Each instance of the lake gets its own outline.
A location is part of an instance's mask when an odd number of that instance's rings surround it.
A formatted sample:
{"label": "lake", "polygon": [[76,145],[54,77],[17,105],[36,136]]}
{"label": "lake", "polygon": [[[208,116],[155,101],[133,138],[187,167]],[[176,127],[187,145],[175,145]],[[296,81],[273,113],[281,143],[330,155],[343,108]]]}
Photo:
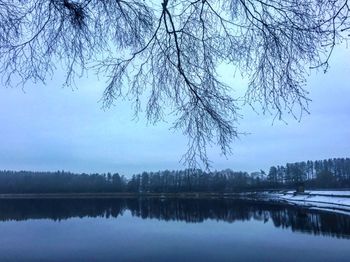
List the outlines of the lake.
{"label": "lake", "polygon": [[350,216],[277,204],[271,204],[240,200],[218,199],[187,199],[131,198],[129,199],[32,199],[0,200],[0,261],[150,261],[155,262],[164,261],[279,261],[350,261]]}

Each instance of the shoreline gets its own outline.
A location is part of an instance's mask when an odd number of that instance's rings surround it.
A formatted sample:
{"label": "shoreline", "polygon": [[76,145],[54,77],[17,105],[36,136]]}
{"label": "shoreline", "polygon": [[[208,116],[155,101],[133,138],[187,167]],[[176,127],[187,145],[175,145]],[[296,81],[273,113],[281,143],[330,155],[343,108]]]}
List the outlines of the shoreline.
{"label": "shoreline", "polygon": [[140,198],[159,198],[164,199],[168,198],[191,199],[228,199],[245,200],[275,204],[283,204],[296,206],[302,208],[323,210],[329,212],[336,212],[350,215],[350,191],[306,191],[308,192],[298,194],[292,191],[259,192],[253,191],[255,192],[225,193],[152,193],[57,193],[23,194],[0,194],[0,200],[14,200],[37,199],[95,199]]}
{"label": "shoreline", "polygon": [[[203,198],[226,198],[230,197],[235,198],[242,196],[242,193],[31,193],[21,194],[23,193],[16,194],[10,193],[12,194],[0,194],[0,199],[42,199],[49,198],[47,199],[55,198],[59,199],[74,198],[137,198],[141,197],[150,198],[154,197],[157,198],[193,198],[198,199]],[[243,193],[244,195],[247,193]]]}
{"label": "shoreline", "polygon": [[315,209],[322,210],[330,212],[336,212],[350,215],[350,191],[307,191],[304,193],[298,193],[290,191],[285,192],[267,193],[262,195],[262,198],[265,198],[269,201],[290,204],[299,207],[311,209]]}

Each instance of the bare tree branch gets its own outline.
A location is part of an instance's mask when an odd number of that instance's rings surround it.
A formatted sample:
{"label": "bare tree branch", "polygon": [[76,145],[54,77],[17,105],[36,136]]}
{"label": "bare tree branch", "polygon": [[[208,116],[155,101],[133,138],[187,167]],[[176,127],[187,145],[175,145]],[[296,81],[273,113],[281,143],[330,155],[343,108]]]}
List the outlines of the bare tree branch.
{"label": "bare tree branch", "polygon": [[305,71],[311,68],[327,70],[331,54],[338,43],[348,39],[350,30],[349,13],[350,8],[347,0],[184,0],[164,0],[159,4],[152,1],[114,0],[52,0],[8,1],[0,0],[0,70],[3,82],[9,86],[19,79],[22,84],[28,81],[44,81],[55,72],[56,65],[64,66],[67,74],[65,84],[72,85],[72,81],[83,74],[89,65],[93,65],[99,73],[110,79],[102,97],[105,107],[111,106],[120,96],[132,98],[136,116],[143,107],[142,102],[147,96],[145,108],[148,121],[156,123],[171,114],[176,117],[173,127],[180,130],[189,138],[188,149],[182,160],[191,168],[204,164],[208,169],[210,165],[206,150],[213,144],[219,145],[224,156],[229,153],[231,143],[239,134],[237,128],[240,104],[233,96],[234,85],[223,82],[217,68],[222,64],[231,64],[250,80],[244,102],[254,107],[259,103],[263,111],[275,114],[278,119],[282,119],[284,113],[289,112],[299,119],[303,112],[308,112],[308,96]]}

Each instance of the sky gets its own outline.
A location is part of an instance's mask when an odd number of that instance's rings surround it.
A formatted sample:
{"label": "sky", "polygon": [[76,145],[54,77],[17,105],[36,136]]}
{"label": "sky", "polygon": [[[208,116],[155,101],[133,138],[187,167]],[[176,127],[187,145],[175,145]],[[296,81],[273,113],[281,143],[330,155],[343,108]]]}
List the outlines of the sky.
{"label": "sky", "polygon": [[[64,72],[58,71],[52,79],[43,84],[27,83],[23,88],[8,88],[4,85],[0,89],[0,169],[15,170],[50,171],[63,170],[82,173],[105,172],[118,172],[127,176],[144,171],[155,171],[167,169],[185,169],[180,160],[186,150],[187,140],[180,132],[171,129],[171,122],[162,122],[155,125],[147,124],[142,115],[135,121],[130,101],[120,101],[111,109],[102,109],[100,101],[106,82],[97,79],[90,71],[89,76],[76,81],[77,88],[62,88]],[[310,114],[297,121],[286,115],[285,122],[273,121],[273,116],[254,112],[250,107],[243,107],[240,113],[244,116],[239,123],[239,131],[248,133],[232,143],[232,154],[226,157],[222,156],[217,147],[208,148],[213,170],[229,169],[253,172],[262,169],[266,171],[273,165],[283,165],[288,162],[293,162],[350,156],[350,50],[345,47],[338,47],[332,56],[329,70],[325,75],[321,72],[307,72],[307,90],[311,93]],[[246,81],[237,78],[231,80],[234,89],[239,93],[246,89]],[[222,69],[219,73],[231,79],[231,71]]]}

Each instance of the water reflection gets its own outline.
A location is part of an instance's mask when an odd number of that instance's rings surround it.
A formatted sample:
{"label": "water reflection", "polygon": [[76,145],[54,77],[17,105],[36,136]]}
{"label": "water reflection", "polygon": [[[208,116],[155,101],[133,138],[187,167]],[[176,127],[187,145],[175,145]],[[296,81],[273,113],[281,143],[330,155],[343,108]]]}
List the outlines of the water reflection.
{"label": "water reflection", "polygon": [[58,221],[75,217],[94,217],[115,218],[123,214],[126,210],[130,210],[132,215],[144,219],[156,219],[168,221],[182,221],[190,223],[200,223],[208,219],[232,223],[236,221],[245,221],[254,220],[264,222],[272,221],[275,227],[280,228],[317,235],[324,235],[341,238],[350,238],[350,216],[339,214],[328,213],[315,210],[310,210],[289,206],[238,200],[200,199],[164,199],[152,198],[138,199],[52,199],[0,200],[0,221],[8,221],[13,220],[18,221],[30,219],[50,219]]}

